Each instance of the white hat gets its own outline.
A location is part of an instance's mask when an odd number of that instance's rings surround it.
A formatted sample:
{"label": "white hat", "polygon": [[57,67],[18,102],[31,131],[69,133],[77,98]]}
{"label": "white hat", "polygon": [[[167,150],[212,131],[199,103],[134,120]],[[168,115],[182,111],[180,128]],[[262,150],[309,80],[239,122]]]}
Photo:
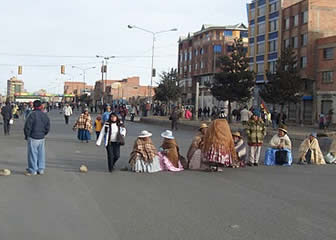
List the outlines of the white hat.
{"label": "white hat", "polygon": [[161,134],[161,137],[169,139],[175,139],[175,137],[173,135],[172,131],[168,130],[167,130]]}
{"label": "white hat", "polygon": [[141,131],[140,135],[137,137],[142,138],[151,137],[152,135],[153,134],[145,130],[144,130],[142,131]]}

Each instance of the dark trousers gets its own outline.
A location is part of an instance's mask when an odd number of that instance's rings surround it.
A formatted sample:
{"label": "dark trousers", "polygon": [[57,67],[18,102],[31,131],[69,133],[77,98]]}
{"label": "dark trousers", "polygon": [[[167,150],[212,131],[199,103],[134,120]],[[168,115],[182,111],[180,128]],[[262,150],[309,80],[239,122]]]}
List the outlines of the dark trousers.
{"label": "dark trousers", "polygon": [[64,115],[65,120],[65,124],[69,124],[69,116]]}
{"label": "dark trousers", "polygon": [[172,120],[171,123],[171,130],[174,131],[172,130],[177,130],[177,120]]}
{"label": "dark trousers", "polygon": [[100,131],[96,131],[96,140],[98,140],[100,133]]}
{"label": "dark trousers", "polygon": [[112,142],[110,142],[106,148],[107,152],[108,168],[109,172],[112,172],[113,169],[115,164],[118,160],[120,157],[120,143]]}
{"label": "dark trousers", "polygon": [[3,122],[4,126],[4,133],[5,135],[9,135],[10,133],[10,122],[9,124],[10,120],[11,119],[5,119],[3,120],[4,124]]}

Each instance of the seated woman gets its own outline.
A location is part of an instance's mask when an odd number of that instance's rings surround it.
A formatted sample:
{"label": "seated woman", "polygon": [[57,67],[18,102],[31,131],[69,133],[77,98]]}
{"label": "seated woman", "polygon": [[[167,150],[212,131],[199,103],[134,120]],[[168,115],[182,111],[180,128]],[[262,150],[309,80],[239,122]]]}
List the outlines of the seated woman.
{"label": "seated woman", "polygon": [[161,171],[160,163],[157,150],[153,143],[152,142],[151,138],[152,134],[145,130],[141,132],[141,133],[138,137],[138,138],[135,142],[129,163],[132,171],[137,172],[150,173],[157,172]]}
{"label": "seated woman", "polygon": [[291,165],[293,160],[291,150],[292,144],[291,146],[291,141],[287,134],[288,134],[287,126],[283,125],[278,128],[278,133],[272,137],[271,141],[270,142],[271,147],[267,149],[266,153],[265,154],[265,159],[264,164],[268,166],[277,165],[285,165],[289,166]]}
{"label": "seated woman", "polygon": [[315,164],[319,165],[326,164],[324,157],[320,148],[319,145],[317,138],[317,134],[316,133],[312,133],[309,137],[302,142],[299,149],[299,153],[300,159],[299,164],[307,164],[307,163],[311,164]]}
{"label": "seated woman", "polygon": [[188,168],[194,170],[203,168],[202,167],[202,150],[204,141],[204,137],[208,127],[207,124],[204,123],[200,126],[198,134],[195,136],[190,147],[189,148],[187,155],[188,164]]}
{"label": "seated woman", "polygon": [[208,166],[208,170],[213,171],[222,171],[222,167],[239,167],[239,163],[232,136],[230,128],[227,121],[224,119],[217,119],[212,122],[208,129],[204,138],[204,145],[203,149],[204,157],[204,163]]}
{"label": "seated woman", "polygon": [[233,142],[234,140],[235,149],[237,153],[238,160],[241,167],[243,167],[246,165],[247,159],[247,147],[240,133],[241,132],[234,132],[233,134],[232,132]]}
{"label": "seated woman", "polygon": [[160,152],[158,154],[160,159],[161,169],[164,170],[177,172],[178,171],[183,171],[184,169],[180,161],[181,157],[179,153],[179,148],[175,140],[175,138],[170,130],[167,130],[160,135],[163,137],[163,142],[160,148]]}

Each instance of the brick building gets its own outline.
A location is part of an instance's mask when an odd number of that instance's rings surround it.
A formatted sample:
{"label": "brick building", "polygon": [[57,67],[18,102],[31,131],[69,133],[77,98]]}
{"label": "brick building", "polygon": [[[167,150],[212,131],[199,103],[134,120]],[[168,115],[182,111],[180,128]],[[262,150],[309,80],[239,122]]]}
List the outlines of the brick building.
{"label": "brick building", "polygon": [[235,39],[242,37],[247,46],[247,28],[243,23],[231,26],[223,26],[203,25],[200,31],[193,33],[194,34],[189,33],[187,37],[180,37],[179,41],[178,56],[178,74],[183,91],[182,104],[187,105],[195,105],[196,87],[197,80],[202,88],[201,91],[202,98],[200,100],[200,107],[206,106],[207,107],[211,107],[218,104],[216,100],[211,95],[209,91],[205,87],[205,83],[212,81],[213,75],[220,70],[215,67],[216,63],[216,57],[223,55],[229,55],[232,50],[232,46]]}
{"label": "brick building", "polygon": [[[332,109],[334,113],[336,109],[336,55],[336,35],[331,37],[323,38],[316,40],[316,56],[317,60],[316,73],[316,89],[317,109],[317,113],[322,113],[327,114]],[[336,123],[335,116],[333,119],[333,123]]]}
{"label": "brick building", "polygon": [[74,95],[79,97],[82,93],[83,95],[84,90],[88,92],[92,91],[93,90],[93,86],[88,85],[83,82],[64,82],[64,94],[74,94]]}
{"label": "brick building", "polygon": [[[96,81],[94,89],[94,98],[95,102],[101,101],[102,95],[104,91],[104,101],[107,102],[112,103],[113,100],[125,100],[129,102],[138,98],[144,98],[150,96],[149,92],[150,88],[149,86],[140,86],[140,77],[131,77],[120,80],[104,80],[104,89],[102,80]],[[154,88],[152,91],[152,95],[154,95]]]}
{"label": "brick building", "polygon": [[317,56],[318,52],[316,44],[320,38],[336,35],[336,1],[332,0],[253,0],[248,6],[249,34],[249,46],[250,68],[256,72],[256,80],[257,84],[263,84],[266,80],[266,71],[274,72],[277,60],[280,56],[281,50],[287,47],[292,47],[297,55],[298,66],[300,70],[301,77],[305,79],[305,91],[302,100],[299,104],[291,104],[288,108],[288,119],[294,121],[304,123],[312,123],[316,121],[318,117],[318,110],[315,85],[318,76],[316,68],[319,63]]}

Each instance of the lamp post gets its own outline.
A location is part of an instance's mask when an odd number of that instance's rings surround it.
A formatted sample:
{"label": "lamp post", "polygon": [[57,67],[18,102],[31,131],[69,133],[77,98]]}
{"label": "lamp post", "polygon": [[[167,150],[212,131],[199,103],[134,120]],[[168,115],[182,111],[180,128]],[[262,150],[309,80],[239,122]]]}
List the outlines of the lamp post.
{"label": "lamp post", "polygon": [[112,58],[115,58],[115,56],[104,56],[96,55],[97,58],[101,58],[103,59],[102,64],[102,70],[101,68],[102,76],[102,89],[103,87],[102,92],[101,103],[104,104],[104,95],[105,91],[104,76],[104,71],[105,73],[105,82],[107,79],[107,68],[108,60]]}
{"label": "lamp post", "polygon": [[154,53],[155,43],[156,35],[163,33],[175,31],[177,31],[177,28],[155,32],[150,30],[133,25],[128,25],[128,28],[131,29],[138,29],[148,33],[152,34],[152,48],[151,65],[151,77],[150,88],[149,92],[150,100],[152,100],[152,93],[153,83],[154,71]]}
{"label": "lamp post", "polygon": [[96,68],[95,66],[86,68],[82,68],[77,66],[72,66],[72,68],[75,68],[81,70],[83,73],[84,90],[85,93],[86,89],[86,71],[91,69],[95,69]]}

